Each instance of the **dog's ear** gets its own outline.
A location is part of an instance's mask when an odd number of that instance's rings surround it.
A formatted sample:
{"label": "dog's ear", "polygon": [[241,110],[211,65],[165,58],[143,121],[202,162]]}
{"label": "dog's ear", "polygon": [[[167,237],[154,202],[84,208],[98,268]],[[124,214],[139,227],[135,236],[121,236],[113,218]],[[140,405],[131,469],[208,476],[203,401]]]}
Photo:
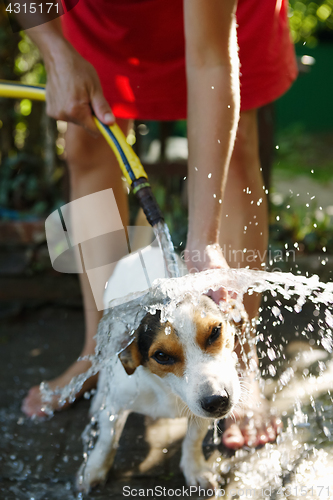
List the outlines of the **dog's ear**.
{"label": "dog's ear", "polygon": [[154,339],[160,325],[160,312],[158,309],[155,314],[147,313],[134,333],[132,342],[121,351],[118,356],[128,374],[131,375],[139,365],[144,364],[148,361],[148,355],[149,349]]}
{"label": "dog's ear", "polygon": [[137,367],[142,363],[142,357],[139,351],[137,338],[135,334],[135,336],[130,344],[118,354],[118,356],[125,370],[128,375],[132,375]]}

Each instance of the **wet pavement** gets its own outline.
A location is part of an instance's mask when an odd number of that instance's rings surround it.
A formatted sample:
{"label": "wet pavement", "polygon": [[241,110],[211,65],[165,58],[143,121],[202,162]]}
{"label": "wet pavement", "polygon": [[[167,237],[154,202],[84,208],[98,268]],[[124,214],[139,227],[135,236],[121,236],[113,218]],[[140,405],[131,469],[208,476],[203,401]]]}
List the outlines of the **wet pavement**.
{"label": "wet pavement", "polygon": [[[20,409],[22,399],[31,386],[54,377],[67,367],[79,354],[83,338],[83,314],[79,304],[79,294],[77,280],[64,276],[60,282],[58,277],[50,277],[44,288],[29,301],[29,291],[42,286],[37,276],[23,278],[12,278],[7,289],[10,293],[10,299],[1,303],[2,318],[0,322],[0,500],[46,500],[83,498],[75,490],[75,475],[82,460],[81,434],[88,422],[89,401],[84,399],[50,419],[35,422],[25,418]],[[300,314],[284,311],[284,324],[276,323],[271,311],[272,299],[268,296],[260,328],[265,336],[258,349],[262,354],[262,368],[266,377],[270,374],[267,340],[271,335],[270,344],[279,345],[283,336],[288,339],[287,345],[283,343],[280,357],[286,356],[271,381],[266,384],[266,390],[273,398],[284,419],[284,432],[277,445],[269,445],[259,450],[242,450],[234,455],[224,452],[224,456],[217,464],[222,473],[222,488],[224,498],[309,498],[314,499],[333,498],[333,486],[328,478],[333,477],[333,416],[330,390],[333,394],[331,356],[322,348],[307,356],[309,343],[315,348],[320,340],[321,320],[325,313],[324,307],[314,316],[314,307],[307,303]],[[186,485],[179,468],[181,442],[187,425],[184,419],[151,421],[147,417],[131,414],[121,439],[114,466],[105,485],[93,491],[87,498],[99,500],[125,498],[129,487],[133,490],[131,496],[140,495],[139,490],[157,487],[167,489],[149,498],[171,497],[173,491]],[[206,441],[206,454],[211,454],[213,447],[211,434]],[[207,498],[193,492],[190,498]],[[186,498],[187,494],[182,492],[180,498]],[[282,385],[290,377],[290,384]],[[1,287],[4,298],[4,281]],[[307,379],[312,374],[313,380]]]}
{"label": "wet pavement", "polygon": [[[34,421],[25,418],[20,409],[22,399],[30,387],[55,376],[77,357],[82,342],[83,322],[82,311],[63,308],[42,307],[37,310],[26,311],[19,317],[1,323],[0,374],[0,422],[2,438],[0,457],[0,499],[5,500],[77,498],[74,483],[76,473],[82,460],[81,434],[88,422],[88,411],[90,402],[84,399],[50,419]],[[118,451],[115,466],[107,484],[103,489],[94,491],[90,499],[122,498],[122,486],[130,484],[132,488],[164,484],[182,485],[183,481],[178,465],[180,457],[180,440],[185,428],[183,420],[171,422],[163,421],[153,422],[145,429],[148,419],[138,415],[130,415]]]}

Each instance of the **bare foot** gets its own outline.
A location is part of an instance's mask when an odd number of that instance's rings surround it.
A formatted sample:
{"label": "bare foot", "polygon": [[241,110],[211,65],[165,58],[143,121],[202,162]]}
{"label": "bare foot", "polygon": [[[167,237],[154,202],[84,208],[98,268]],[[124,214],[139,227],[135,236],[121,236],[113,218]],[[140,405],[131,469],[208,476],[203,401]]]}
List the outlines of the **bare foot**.
{"label": "bare foot", "polygon": [[[25,415],[29,417],[36,416],[45,416],[46,413],[43,409],[45,402],[43,402],[40,390],[40,386],[34,386],[29,391],[22,403],[21,409]],[[91,364],[87,359],[75,362],[60,376],[48,382],[49,388],[53,391],[59,388],[63,388],[71,381],[73,377],[85,372],[90,368]],[[86,380],[81,389],[76,395],[76,399],[80,398],[85,392],[90,390],[95,387],[96,387],[98,375],[96,375]],[[67,401],[62,405],[59,404],[59,396],[55,395],[52,399],[51,403],[47,405],[51,407],[53,411],[63,410],[71,404]]]}
{"label": "bare foot", "polygon": [[252,447],[256,447],[270,442],[274,442],[282,427],[282,423],[280,419],[273,415],[271,413],[268,401],[261,395],[259,385],[257,380],[253,379],[247,383],[249,393],[242,405],[242,408],[238,408],[233,412],[234,418],[228,416],[224,421],[224,431],[222,437],[222,442],[228,449],[236,450],[245,446]]}

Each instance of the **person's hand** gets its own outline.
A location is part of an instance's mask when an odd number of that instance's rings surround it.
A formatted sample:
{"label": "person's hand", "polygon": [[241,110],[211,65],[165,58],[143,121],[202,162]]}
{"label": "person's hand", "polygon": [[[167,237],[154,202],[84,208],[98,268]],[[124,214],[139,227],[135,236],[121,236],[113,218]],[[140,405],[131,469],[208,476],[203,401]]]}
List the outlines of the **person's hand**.
{"label": "person's hand", "polygon": [[87,130],[97,135],[98,130],[93,119],[92,110],[98,119],[107,125],[112,125],[115,120],[110,107],[104,96],[97,73],[93,66],[88,62],[68,43],[64,42],[57,54],[45,59],[47,73],[46,96],[47,107],[46,110],[48,115],[56,119],[65,121],[69,121],[82,126]]}
{"label": "person's hand", "polygon": [[[223,255],[223,253],[219,244],[205,245],[200,243],[193,246],[187,245],[184,256],[189,272],[199,272],[211,269],[228,269],[229,266]],[[220,301],[226,301],[230,295],[227,290],[222,287],[215,291],[211,290],[207,293],[218,305]]]}

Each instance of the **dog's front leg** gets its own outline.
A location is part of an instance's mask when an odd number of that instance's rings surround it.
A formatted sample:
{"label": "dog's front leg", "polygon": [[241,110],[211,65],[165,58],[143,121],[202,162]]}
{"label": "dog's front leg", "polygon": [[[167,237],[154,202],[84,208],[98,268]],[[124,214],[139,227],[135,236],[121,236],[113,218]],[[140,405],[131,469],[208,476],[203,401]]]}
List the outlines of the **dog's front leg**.
{"label": "dog's front leg", "polygon": [[191,418],[188,423],[188,429],[182,445],[182,455],[180,465],[186,480],[187,486],[199,486],[203,488],[217,488],[218,484],[216,474],[214,474],[210,465],[205,459],[203,454],[202,443],[208,429],[209,422],[207,419]]}
{"label": "dog's front leg", "polygon": [[100,411],[98,416],[99,434],[98,440],[89,455],[86,463],[83,463],[77,475],[77,485],[78,489],[87,493],[90,489],[98,484],[105,482],[109,470],[112,466],[121,434],[129,413],[128,411],[122,411],[117,415],[110,415],[110,412],[105,409]]}

